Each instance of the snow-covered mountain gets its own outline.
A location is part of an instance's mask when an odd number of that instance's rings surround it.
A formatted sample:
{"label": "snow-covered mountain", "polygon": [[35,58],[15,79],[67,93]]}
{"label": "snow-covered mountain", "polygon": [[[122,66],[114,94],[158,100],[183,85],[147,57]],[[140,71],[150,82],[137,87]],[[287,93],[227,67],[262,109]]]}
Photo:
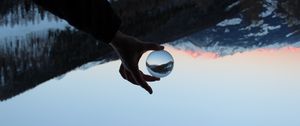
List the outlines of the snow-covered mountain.
{"label": "snow-covered mountain", "polygon": [[[277,0],[265,0],[263,3],[263,11],[259,15],[259,20],[249,22],[246,18],[245,14],[247,9],[241,12],[233,17],[226,19],[220,22],[213,26],[195,33],[191,35],[175,41],[169,44],[180,50],[197,53],[205,51],[209,52],[213,52],[221,56],[231,55],[238,52],[242,52],[259,48],[279,48],[287,46],[291,46],[300,47],[300,21],[295,18],[287,18],[287,14],[281,13],[278,10],[278,4],[279,4]],[[239,0],[226,8],[230,10],[231,8],[240,4]]]}

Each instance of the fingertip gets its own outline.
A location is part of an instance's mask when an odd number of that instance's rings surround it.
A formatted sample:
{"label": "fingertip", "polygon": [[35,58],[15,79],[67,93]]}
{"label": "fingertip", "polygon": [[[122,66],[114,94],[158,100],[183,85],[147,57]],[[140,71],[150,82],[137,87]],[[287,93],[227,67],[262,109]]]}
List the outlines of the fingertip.
{"label": "fingertip", "polygon": [[150,95],[153,94],[153,90],[151,89],[152,90],[148,90],[148,92]]}
{"label": "fingertip", "polygon": [[155,50],[164,50],[164,46],[158,45],[157,44],[157,49]]}
{"label": "fingertip", "polygon": [[164,46],[161,46],[160,44],[160,50],[164,50]]}
{"label": "fingertip", "polygon": [[151,95],[153,94],[153,91],[148,93]]}
{"label": "fingertip", "polygon": [[165,47],[158,44],[154,43],[151,43],[147,45],[147,48],[150,50],[163,50],[164,48]]}
{"label": "fingertip", "polygon": [[152,88],[148,88],[147,90],[149,94],[152,94],[153,92]]}
{"label": "fingertip", "polygon": [[150,94],[154,93],[153,92],[152,88],[148,85],[145,85],[141,87],[143,88]]}

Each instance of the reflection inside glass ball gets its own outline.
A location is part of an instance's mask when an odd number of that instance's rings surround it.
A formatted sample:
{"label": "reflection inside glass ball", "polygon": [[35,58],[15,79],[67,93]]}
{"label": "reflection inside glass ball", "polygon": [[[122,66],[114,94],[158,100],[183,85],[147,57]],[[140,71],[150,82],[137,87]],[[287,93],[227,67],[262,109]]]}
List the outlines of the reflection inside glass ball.
{"label": "reflection inside glass ball", "polygon": [[174,64],[174,60],[170,53],[166,52],[168,51],[160,50],[162,51],[155,51],[151,52],[147,58],[146,63],[147,69],[152,76],[160,78],[168,76],[171,72],[173,68]]}

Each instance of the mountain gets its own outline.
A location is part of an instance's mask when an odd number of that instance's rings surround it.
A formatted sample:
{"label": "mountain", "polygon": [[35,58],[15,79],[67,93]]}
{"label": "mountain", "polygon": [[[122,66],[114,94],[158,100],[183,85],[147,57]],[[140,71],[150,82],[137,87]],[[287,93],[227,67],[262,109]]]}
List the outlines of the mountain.
{"label": "mountain", "polygon": [[169,73],[172,69],[173,67],[174,62],[172,61],[169,62],[164,64],[158,65],[152,65],[148,64],[148,61],[146,64],[147,67],[152,71],[156,73],[165,74]]}
{"label": "mountain", "polygon": [[[197,32],[170,43],[173,46],[178,49],[196,53],[200,51],[213,52],[221,56],[231,55],[238,52],[242,52],[259,48],[278,48],[286,46],[292,46],[299,47],[300,37],[300,20],[295,17],[290,17],[288,13],[284,13],[281,8],[283,1],[275,0],[265,0],[262,5],[263,7],[261,12],[257,15],[259,19],[253,20],[247,20],[247,12],[251,10],[247,8],[234,16],[226,19],[208,28]],[[232,5],[233,6],[238,6],[241,4],[239,2]]]}

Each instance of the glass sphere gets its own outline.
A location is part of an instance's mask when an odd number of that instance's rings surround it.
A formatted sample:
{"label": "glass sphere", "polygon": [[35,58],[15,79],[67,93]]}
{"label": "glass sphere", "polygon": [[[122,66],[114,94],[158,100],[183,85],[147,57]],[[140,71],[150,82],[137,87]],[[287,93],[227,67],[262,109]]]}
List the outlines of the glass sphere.
{"label": "glass sphere", "polygon": [[166,52],[168,51],[160,50],[162,51],[154,51],[150,53],[146,60],[146,63],[147,69],[152,76],[160,78],[168,76],[171,72],[173,68],[174,64],[174,60],[170,53]]}

